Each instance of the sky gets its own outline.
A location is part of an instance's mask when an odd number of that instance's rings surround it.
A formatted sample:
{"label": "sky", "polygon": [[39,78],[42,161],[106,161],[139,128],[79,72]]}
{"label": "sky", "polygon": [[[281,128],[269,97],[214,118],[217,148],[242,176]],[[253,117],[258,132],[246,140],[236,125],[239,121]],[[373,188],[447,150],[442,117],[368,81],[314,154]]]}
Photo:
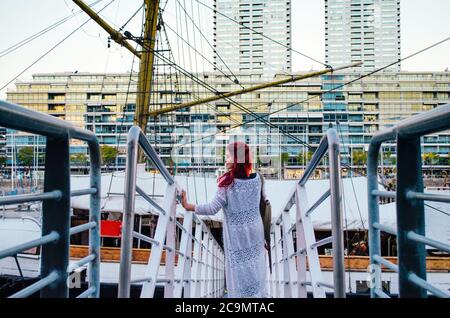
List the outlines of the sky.
{"label": "sky", "polygon": [[[80,29],[80,25],[88,19],[85,13],[80,13],[55,29],[9,54],[5,55],[5,50],[40,30],[76,12],[78,8],[69,0],[0,0],[0,29],[2,33],[0,45],[0,88],[21,73],[18,79],[28,79],[35,73],[72,72],[130,72],[133,56],[127,50],[114,43],[108,48],[107,43],[108,35],[92,20]],[[402,0],[401,5],[401,53],[403,57],[450,36],[450,0]],[[324,62],[324,0],[292,0],[292,48]],[[450,66],[450,40],[438,47],[405,61],[402,65],[403,71],[441,71]],[[177,12],[175,4],[180,1],[189,12],[195,12],[196,21],[207,39],[212,39],[212,14],[210,10],[198,4],[197,0],[168,0],[165,13],[165,21],[168,27],[177,30]],[[142,4],[142,0],[116,0],[100,13],[117,28],[123,25]],[[293,71],[302,71],[321,68],[320,64],[315,63],[293,52]],[[137,14],[135,18],[124,28],[136,36],[140,34],[141,15]],[[169,39],[175,54],[175,59],[181,61],[176,51],[183,43],[168,29]],[[36,60],[74,30],[78,30],[26,71],[24,70]],[[180,23],[178,31],[186,40],[189,35],[192,42],[194,33],[185,31]],[[206,41],[202,41],[202,52],[210,60],[212,52],[208,49]],[[97,11],[112,0],[102,0],[93,7]],[[6,88],[0,90],[0,98],[6,98]],[[204,68],[198,56],[198,66],[197,71]],[[212,4],[212,0],[200,0],[208,5]],[[138,63],[134,60],[134,70],[138,70]],[[202,36],[197,32],[197,43]],[[10,88],[14,86],[13,82],[6,86]],[[211,68],[205,63],[204,70]],[[95,0],[84,1],[92,4]]]}

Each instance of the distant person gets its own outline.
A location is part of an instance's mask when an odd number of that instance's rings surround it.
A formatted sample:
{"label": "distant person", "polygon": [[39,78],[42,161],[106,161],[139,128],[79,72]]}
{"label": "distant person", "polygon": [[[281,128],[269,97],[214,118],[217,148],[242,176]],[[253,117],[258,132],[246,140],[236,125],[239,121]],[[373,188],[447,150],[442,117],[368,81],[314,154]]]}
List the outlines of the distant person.
{"label": "distant person", "polygon": [[368,251],[367,244],[365,241],[360,241],[356,243],[355,243],[352,245],[353,249],[350,254],[350,255],[355,256],[366,256],[368,255]]}
{"label": "distant person", "polygon": [[227,145],[225,166],[228,171],[218,179],[218,189],[215,197],[211,203],[198,205],[187,203],[186,192],[182,190],[182,206],[188,211],[193,211],[199,215],[214,215],[222,208],[224,213],[223,228],[223,238],[224,242],[226,283],[229,298],[260,298],[267,297],[265,247],[265,243],[263,223],[260,212],[260,205],[262,180],[256,173],[252,173],[252,160],[249,146],[241,142],[235,142]]}

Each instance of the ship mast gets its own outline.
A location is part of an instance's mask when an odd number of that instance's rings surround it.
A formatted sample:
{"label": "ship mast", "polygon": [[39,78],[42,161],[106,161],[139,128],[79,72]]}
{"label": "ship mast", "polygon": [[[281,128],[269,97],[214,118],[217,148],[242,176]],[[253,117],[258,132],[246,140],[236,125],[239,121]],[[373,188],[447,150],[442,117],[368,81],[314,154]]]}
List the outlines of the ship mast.
{"label": "ship mast", "polygon": [[[137,51],[128,41],[130,35],[126,36],[116,30],[97,14],[87,5],[81,0],[72,0],[106,31],[114,41],[123,46],[140,59],[140,64],[138,76],[138,81],[136,97],[136,107],[134,119],[134,124],[140,127],[145,134],[148,122],[149,114],[149,107],[153,69],[158,17],[159,4],[159,0],[144,0],[145,8],[145,20],[143,38],[132,38],[142,47],[142,51]],[[142,155],[139,155],[140,160],[142,163]]]}
{"label": "ship mast", "polygon": [[[136,109],[134,119],[134,124],[140,127],[143,132],[145,133],[149,115],[149,105],[153,72],[154,56],[158,18],[159,0],[144,0],[145,19],[143,37],[141,38],[133,37],[128,31],[123,35],[112,27],[81,0],[72,0],[106,31],[114,41],[123,46],[140,59],[136,100]],[[142,51],[136,51],[128,41],[130,39],[136,41],[142,47]]]}

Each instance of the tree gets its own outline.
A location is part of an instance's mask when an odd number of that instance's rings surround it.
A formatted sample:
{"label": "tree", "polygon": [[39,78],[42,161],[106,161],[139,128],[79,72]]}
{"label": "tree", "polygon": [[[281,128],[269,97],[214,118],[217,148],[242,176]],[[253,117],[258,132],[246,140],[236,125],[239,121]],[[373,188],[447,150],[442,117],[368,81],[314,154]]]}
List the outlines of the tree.
{"label": "tree", "polygon": [[284,177],[285,173],[285,164],[289,159],[289,153],[285,152],[284,152],[280,154],[282,155],[281,156],[280,158],[282,167],[283,175]]}
{"label": "tree", "polygon": [[390,151],[388,151],[383,153],[383,162],[389,164],[396,164],[396,160],[393,156],[392,158],[392,152]]}
{"label": "tree", "polygon": [[[34,151],[33,147],[29,146],[27,146],[20,149],[17,154],[17,158],[19,162],[22,166],[26,167],[25,169],[26,173],[31,169],[29,168],[33,165],[34,159]],[[23,185],[24,184],[20,185],[23,186]]]}
{"label": "tree", "polygon": [[353,150],[352,153],[352,161],[354,165],[359,165],[361,166],[366,164],[367,160],[367,153],[361,150]]}
{"label": "tree", "polygon": [[303,151],[299,152],[296,158],[297,159],[297,163],[301,165],[307,165],[311,159],[313,155],[313,152],[311,151],[307,151],[304,156]]}
{"label": "tree", "polygon": [[[365,151],[361,150],[353,150],[352,153],[352,161],[353,165],[361,166],[365,166],[367,162],[367,154]],[[365,170],[361,169],[361,173],[362,172]]]}
{"label": "tree", "polygon": [[0,156],[0,168],[2,168],[6,165],[7,161],[7,160],[6,156]]}
{"label": "tree", "polygon": [[34,159],[34,152],[33,147],[29,146],[27,146],[20,149],[17,156],[18,160],[23,166],[28,167],[32,166]]}
{"label": "tree", "polygon": [[106,145],[102,145],[100,149],[101,154],[102,164],[107,166],[108,167],[115,162],[116,158],[118,154],[118,150],[116,148]]}
{"label": "tree", "polygon": [[285,152],[284,152],[282,153],[281,154],[281,160],[283,167],[285,164],[289,159],[289,153]]}
{"label": "tree", "polygon": [[1,172],[6,165],[7,161],[7,157],[5,156],[0,156],[0,170]]}
{"label": "tree", "polygon": [[80,167],[82,166],[86,166],[87,164],[87,155],[82,153],[77,153],[72,155],[71,154],[70,159],[71,163],[75,165]]}
{"label": "tree", "polygon": [[439,159],[439,155],[435,153],[424,153],[422,156],[423,160],[426,165],[433,165],[438,163]]}

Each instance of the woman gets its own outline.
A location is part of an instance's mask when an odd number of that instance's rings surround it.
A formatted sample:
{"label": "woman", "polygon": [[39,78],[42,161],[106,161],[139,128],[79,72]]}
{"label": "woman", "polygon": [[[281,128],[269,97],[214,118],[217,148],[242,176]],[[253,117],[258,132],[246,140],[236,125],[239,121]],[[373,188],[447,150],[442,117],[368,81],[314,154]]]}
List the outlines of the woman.
{"label": "woman", "polygon": [[241,142],[236,142],[228,145],[226,149],[226,167],[228,171],[218,179],[218,189],[215,197],[210,204],[195,205],[187,202],[185,190],[182,194],[182,205],[188,211],[193,211],[199,215],[215,215],[221,208],[224,212],[223,229],[223,238],[226,264],[225,268],[228,297],[232,298],[267,297],[266,278],[265,246],[263,225],[259,209],[261,194],[261,180],[256,173],[251,173],[252,163],[249,146]]}

